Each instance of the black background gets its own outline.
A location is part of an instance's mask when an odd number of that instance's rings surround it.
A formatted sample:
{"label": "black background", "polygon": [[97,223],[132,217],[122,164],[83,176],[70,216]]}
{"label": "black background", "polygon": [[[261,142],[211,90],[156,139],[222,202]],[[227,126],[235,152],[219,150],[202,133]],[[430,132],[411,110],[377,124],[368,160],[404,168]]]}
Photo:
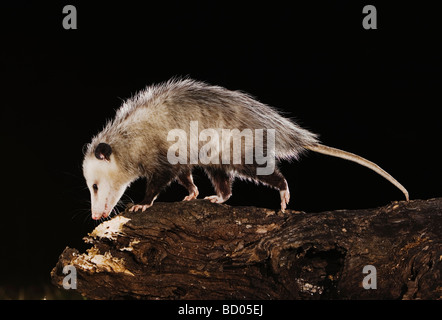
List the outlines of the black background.
{"label": "black background", "polygon": [[[49,282],[49,273],[65,246],[84,248],[81,239],[97,225],[90,217],[89,196],[81,173],[82,149],[113,115],[122,102],[147,85],[167,80],[173,76],[187,76],[231,89],[249,92],[261,101],[285,111],[306,128],[320,135],[322,143],[355,153],[374,161],[389,172],[409,190],[412,199],[441,196],[440,116],[441,70],[441,31],[436,9],[421,2],[411,3],[331,1],[301,3],[263,2],[238,3],[214,2],[191,4],[187,2],[115,2],[109,3],[16,1],[2,3],[0,8],[1,38],[0,64],[2,79],[1,124],[0,128],[2,183],[0,288],[14,288]],[[310,153],[298,163],[283,163],[280,168],[288,181],[292,197],[289,209],[319,211],[347,208],[369,208],[404,199],[402,193],[381,177],[367,169],[346,161]],[[278,209],[279,193],[265,187],[239,181],[234,184],[233,196],[226,204],[260,206]],[[362,26],[362,7],[374,3],[378,12],[378,30],[365,30]],[[76,5],[78,17],[77,30],[64,30],[62,8],[68,4]],[[180,201],[186,193],[181,186],[171,185],[156,201]],[[202,171],[195,171],[195,179],[202,197],[214,193]],[[135,201],[141,200],[145,186],[141,181],[134,184],[126,194]]]}

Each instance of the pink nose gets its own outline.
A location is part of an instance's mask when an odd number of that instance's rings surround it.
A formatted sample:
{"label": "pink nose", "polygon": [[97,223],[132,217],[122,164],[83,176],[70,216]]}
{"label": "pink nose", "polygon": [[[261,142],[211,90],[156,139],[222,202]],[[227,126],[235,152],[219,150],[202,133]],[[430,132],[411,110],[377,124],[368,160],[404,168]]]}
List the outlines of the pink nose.
{"label": "pink nose", "polygon": [[109,213],[107,212],[103,212],[99,214],[92,214],[92,219],[94,220],[98,220],[102,217],[104,218],[108,217]]}

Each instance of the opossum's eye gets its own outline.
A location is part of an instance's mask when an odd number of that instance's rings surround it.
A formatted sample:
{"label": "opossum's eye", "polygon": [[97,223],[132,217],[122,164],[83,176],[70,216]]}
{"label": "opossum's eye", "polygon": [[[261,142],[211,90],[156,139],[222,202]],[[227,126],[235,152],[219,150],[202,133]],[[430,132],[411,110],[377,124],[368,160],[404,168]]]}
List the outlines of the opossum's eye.
{"label": "opossum's eye", "polygon": [[105,160],[110,161],[110,156],[112,152],[112,149],[110,145],[105,143],[99,143],[95,150],[95,155],[97,159],[101,160]]}
{"label": "opossum's eye", "polygon": [[97,192],[98,191],[98,187],[97,184],[93,184],[92,189],[93,187],[94,192]]}

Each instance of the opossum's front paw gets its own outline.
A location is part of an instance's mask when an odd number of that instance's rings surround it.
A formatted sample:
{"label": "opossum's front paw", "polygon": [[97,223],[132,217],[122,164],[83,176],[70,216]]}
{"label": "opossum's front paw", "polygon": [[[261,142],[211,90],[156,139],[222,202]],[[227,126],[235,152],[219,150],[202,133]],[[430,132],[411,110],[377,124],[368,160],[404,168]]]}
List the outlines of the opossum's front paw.
{"label": "opossum's front paw", "polygon": [[280,190],[281,204],[281,212],[285,212],[286,207],[289,202],[290,198],[290,194],[288,190],[282,190],[281,192]]}
{"label": "opossum's front paw", "polygon": [[134,205],[128,210],[131,212],[135,212],[140,211],[142,212],[146,210],[153,205],[151,204],[140,205],[142,204],[138,205]]}
{"label": "opossum's front paw", "polygon": [[199,193],[197,189],[196,189],[183,199],[183,201],[190,201],[196,199]]}
{"label": "opossum's front paw", "polygon": [[203,199],[208,200],[213,203],[222,203],[226,201],[226,200],[221,197],[216,195],[211,195],[213,196],[208,196]]}

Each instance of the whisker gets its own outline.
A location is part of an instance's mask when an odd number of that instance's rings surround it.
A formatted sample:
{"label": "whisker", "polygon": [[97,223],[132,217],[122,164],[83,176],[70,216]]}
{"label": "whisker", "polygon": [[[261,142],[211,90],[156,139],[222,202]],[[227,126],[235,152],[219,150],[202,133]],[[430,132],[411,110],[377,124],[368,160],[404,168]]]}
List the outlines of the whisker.
{"label": "whisker", "polygon": [[73,210],[72,213],[71,220],[74,220],[80,216],[85,215],[89,215],[90,210],[85,208],[86,209],[84,209],[78,208],[80,209]]}
{"label": "whisker", "polygon": [[86,214],[83,220],[84,225],[85,224],[90,221],[92,220],[91,217],[90,213],[89,215],[88,213],[87,216]]}
{"label": "whisker", "polygon": [[[130,203],[134,203],[134,201],[129,195],[125,194],[123,194],[123,197],[125,197],[129,199]],[[119,201],[124,201],[122,199]],[[127,207],[127,204],[126,205]]]}
{"label": "whisker", "polygon": [[60,171],[58,172],[67,176],[73,177],[80,180],[83,180],[83,177],[81,175],[77,175],[71,172],[67,171]]}

